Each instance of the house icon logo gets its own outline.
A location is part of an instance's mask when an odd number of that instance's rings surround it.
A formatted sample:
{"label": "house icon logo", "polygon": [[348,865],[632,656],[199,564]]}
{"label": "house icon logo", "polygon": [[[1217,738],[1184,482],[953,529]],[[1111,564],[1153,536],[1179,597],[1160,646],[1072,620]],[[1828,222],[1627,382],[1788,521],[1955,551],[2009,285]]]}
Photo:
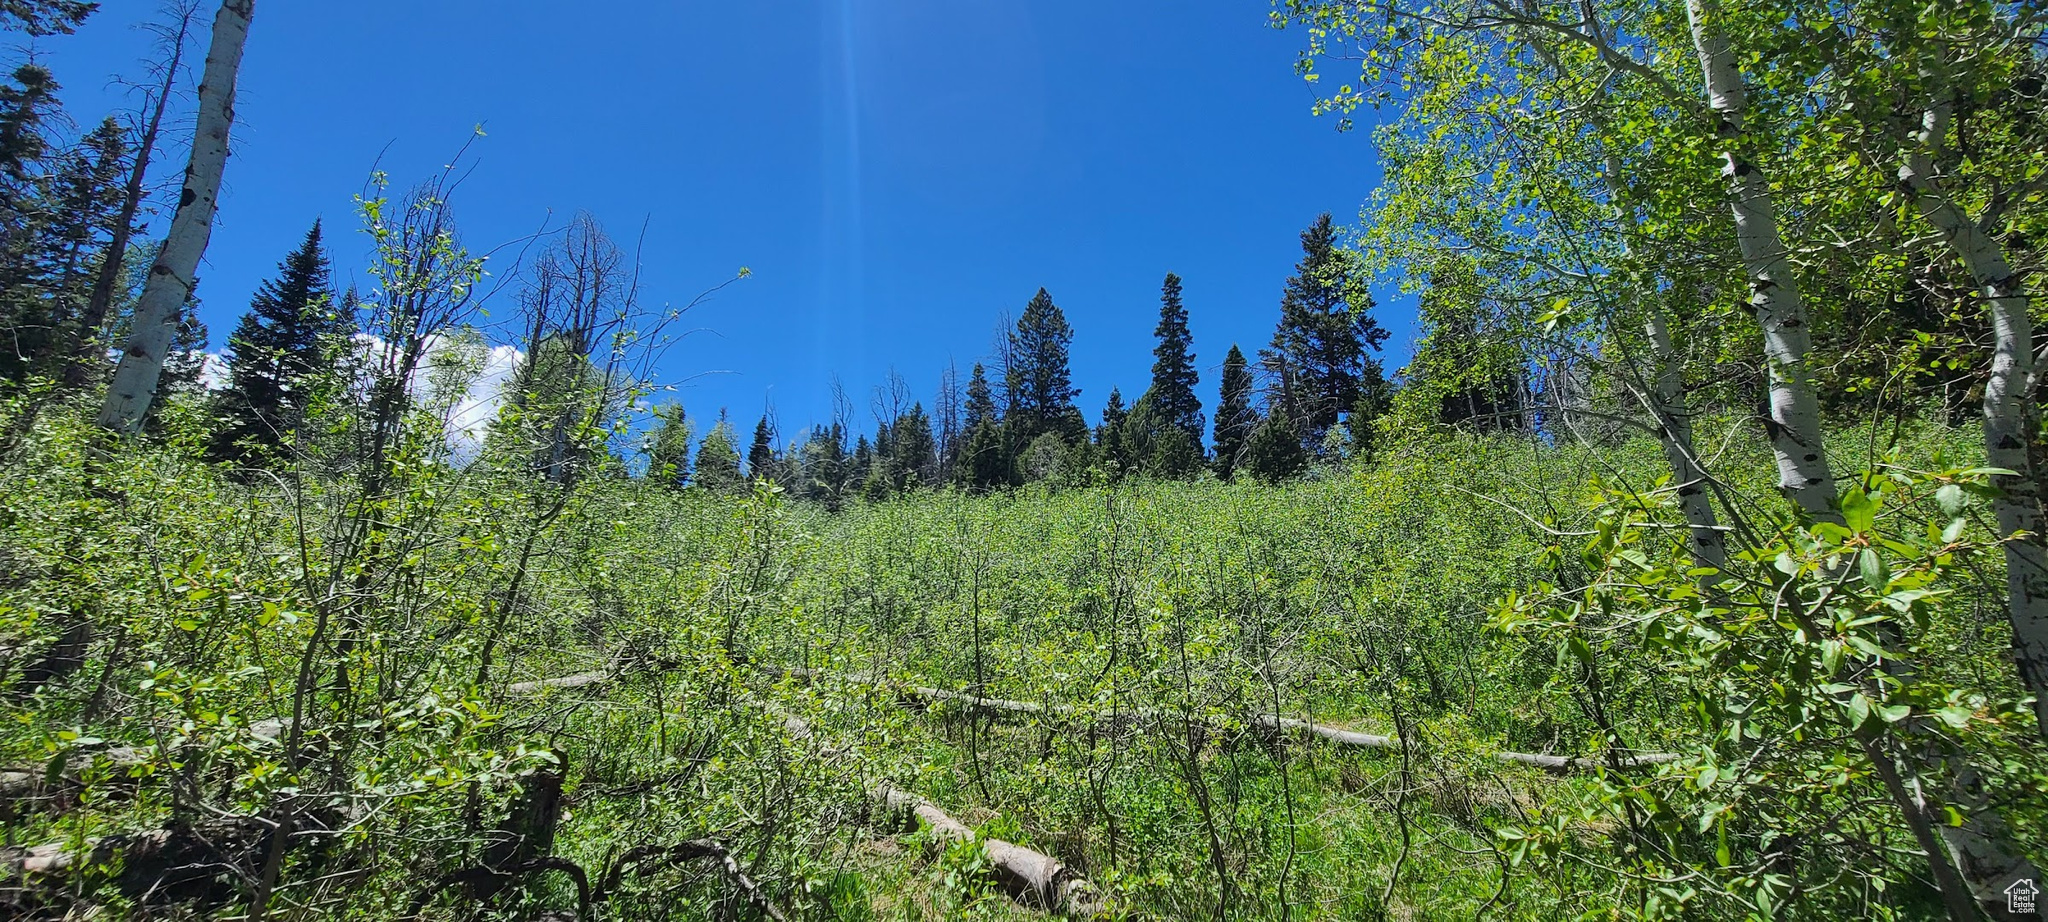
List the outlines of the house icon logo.
{"label": "house icon logo", "polygon": [[2034,879],[2019,879],[2004,890],[2008,912],[2029,915],[2035,913],[2042,890]]}

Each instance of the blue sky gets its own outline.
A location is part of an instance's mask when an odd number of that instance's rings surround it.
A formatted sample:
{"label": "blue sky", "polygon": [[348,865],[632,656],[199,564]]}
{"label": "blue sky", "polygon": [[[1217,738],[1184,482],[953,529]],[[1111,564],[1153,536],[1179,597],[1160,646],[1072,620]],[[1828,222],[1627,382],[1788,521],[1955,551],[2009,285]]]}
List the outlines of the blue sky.
{"label": "blue sky", "polygon": [[[1232,341],[1250,350],[1268,340],[1302,229],[1324,210],[1350,223],[1380,176],[1369,136],[1310,116],[1311,94],[1291,69],[1302,35],[1270,30],[1257,0],[807,0],[586,5],[472,0],[259,3],[241,83],[234,151],[200,290],[216,344],[315,216],[327,220],[338,277],[359,277],[364,247],[350,201],[378,157],[399,184],[426,177],[483,125],[456,207],[469,246],[483,251],[588,210],[629,246],[645,221],[644,280],[648,297],[680,304],[746,266],[754,273],[691,314],[693,333],[660,370],[699,419],[727,406],[744,429],[773,401],[785,436],[829,414],[828,381],[837,374],[864,415],[869,391],[893,365],[927,404],[949,357],[965,369],[988,351],[1000,312],[1019,312],[1038,286],[1047,287],[1077,330],[1071,359],[1083,409],[1093,419],[1114,384],[1131,400],[1147,385],[1160,279],[1169,270],[1183,275],[1206,401],[1213,402],[1217,367]],[[142,0],[112,0],[78,35],[40,40],[38,51],[65,84],[71,117],[86,125],[123,99],[107,78],[136,72],[147,40],[131,26],[151,10]],[[1397,369],[1413,336],[1411,302],[1383,296],[1379,318],[1397,334],[1383,361]],[[503,297],[492,314],[508,320],[514,304]]]}

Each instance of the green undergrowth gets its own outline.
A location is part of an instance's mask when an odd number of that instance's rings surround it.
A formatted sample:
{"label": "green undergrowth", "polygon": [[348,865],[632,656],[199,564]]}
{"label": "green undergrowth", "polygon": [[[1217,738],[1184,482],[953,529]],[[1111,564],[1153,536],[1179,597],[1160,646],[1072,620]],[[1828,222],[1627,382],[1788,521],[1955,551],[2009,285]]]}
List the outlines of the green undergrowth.
{"label": "green undergrowth", "polygon": [[[1595,807],[1615,778],[1553,775],[1493,758],[1500,751],[1599,756],[1609,736],[1645,752],[1700,746],[1700,728],[1650,661],[1608,691],[1603,732],[1555,645],[1494,628],[1503,598],[1585,578],[1576,551],[1594,527],[1593,489],[1652,490],[1660,461],[1654,443],[1546,447],[1523,439],[1450,436],[1289,484],[1147,481],[979,496],[934,491],[828,514],[763,485],[744,497],[672,490],[624,477],[583,486],[544,530],[523,517],[538,489],[488,466],[421,468],[379,512],[395,537],[372,577],[332,579],[351,519],[345,473],[236,476],[202,463],[178,437],[118,448],[52,415],[0,462],[0,638],[9,685],[81,619],[95,628],[81,668],[0,705],[0,766],[59,776],[70,758],[91,764],[58,809],[21,808],[0,817],[7,845],[28,846],[299,806],[331,826],[323,849],[284,858],[271,911],[306,918],[396,918],[437,876],[475,865],[521,790],[539,772],[564,774],[564,810],[550,850],[598,878],[629,848],[714,838],[793,915],[824,919],[1015,919],[1035,916],[994,887],[974,848],[947,848],[880,814],[870,795],[884,782],[916,792],[984,834],[1044,851],[1089,877],[1126,919],[1600,919],[1645,905],[1602,868],[1615,830]],[[752,917],[711,863],[629,874],[595,913],[618,919]],[[1951,669],[1981,669],[2004,645],[1994,592],[1964,589],[1944,608]],[[1312,745],[1255,732],[1256,716],[1272,713],[1408,740],[1405,750]],[[889,683],[932,686],[1046,706],[1035,718],[1004,717],[904,698]],[[1549,823],[1589,857],[1531,870],[1516,831]],[[498,906],[513,915],[576,902],[566,876],[537,874]],[[1971,433],[1916,430],[1903,458],[1967,455]],[[257,885],[243,878],[193,912],[234,917]],[[298,715],[304,729],[297,754],[255,724]],[[595,671],[608,682],[518,691],[514,684]],[[1886,904],[1912,916],[1916,883],[1903,870]],[[118,908],[134,896],[80,884],[73,895]],[[1745,503],[1771,503],[1769,483],[1734,483]],[[152,747],[124,764],[90,755],[117,746]],[[1734,439],[1722,451],[1765,458],[1762,447]],[[322,593],[333,585],[369,587],[370,599]],[[446,918],[459,901],[437,896],[425,911]]]}

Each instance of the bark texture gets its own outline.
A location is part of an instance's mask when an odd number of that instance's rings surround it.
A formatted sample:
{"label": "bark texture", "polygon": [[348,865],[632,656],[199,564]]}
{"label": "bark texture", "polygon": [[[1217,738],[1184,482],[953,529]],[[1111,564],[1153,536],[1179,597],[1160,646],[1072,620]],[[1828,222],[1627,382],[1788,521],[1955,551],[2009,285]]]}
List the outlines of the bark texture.
{"label": "bark texture", "polygon": [[65,384],[71,388],[83,388],[93,376],[92,369],[103,367],[105,326],[112,313],[113,299],[144,196],[147,176],[182,62],[190,15],[182,16],[161,82],[150,104],[149,114],[124,186],[120,209],[85,311],[79,325],[77,349],[65,371]]}
{"label": "bark texture", "polygon": [[[1683,365],[1672,340],[1668,320],[1661,305],[1649,306],[1644,329],[1651,347],[1654,376],[1649,404],[1659,426],[1660,443],[1673,476],[1673,487],[1677,492],[1681,509],[1688,526],[1689,547],[1697,566],[1722,571],[1726,569],[1726,545],[1707,487],[1707,475],[1698,462],[1692,425],[1692,412],[1685,394],[1682,375]],[[1707,576],[1704,581],[1711,582],[1716,578]]]}
{"label": "bark texture", "polygon": [[136,310],[132,331],[98,417],[100,427],[125,435],[138,432],[154,403],[165,359],[181,312],[190,295],[197,268],[210,239],[220,185],[228,154],[237,78],[252,17],[254,0],[224,0],[216,17],[199,93],[199,117],[180,201],[174,215],[168,237],[151,268]]}
{"label": "bark texture", "polygon": [[[2048,738],[2048,542],[2044,542],[2042,500],[2028,445],[2037,423],[2027,395],[2035,370],[2029,302],[1998,241],[1966,213],[1942,185],[1934,154],[1944,146],[1950,119],[1949,97],[1937,75],[1929,75],[1934,99],[1912,136],[1899,170],[1900,183],[1970,275],[1991,314],[1995,345],[1983,403],[1986,464],[2015,472],[1993,478],[2002,493],[1992,501],[2007,565],[2007,604],[2015,665],[2024,686],[2034,695],[2037,721],[2043,736]],[[2009,839],[1997,814],[1986,805],[1974,770],[1965,765],[1956,774],[1952,796],[1969,820],[1961,825],[1941,824],[1940,836],[1980,905],[1993,912],[2003,907],[2005,889],[2021,880],[2041,880],[2036,865],[2004,846]],[[2048,919],[2048,901],[2042,902],[2040,916]]]}
{"label": "bark texture", "polygon": [[1983,402],[1986,464],[2015,472],[1993,478],[2002,494],[1992,502],[2001,535],[2007,569],[2008,614],[2013,630],[2013,655],[2022,683],[2034,695],[2037,720],[2044,737],[2048,737],[2048,539],[2044,539],[2042,498],[2027,446],[2037,426],[2035,412],[2027,398],[2035,372],[2030,301],[1998,241],[1970,218],[1941,185],[1933,155],[1947,135],[1950,105],[1939,100],[1928,108],[1898,174],[1902,185],[1913,194],[1922,216],[1941,233],[1950,249],[1971,276],[1991,316],[1995,344]]}
{"label": "bark texture", "polygon": [[[1020,845],[993,838],[979,840],[987,860],[1006,890],[1020,901],[1037,909],[1083,918],[1097,918],[1105,915],[1106,906],[1100,893],[1085,877],[1056,859]],[[876,799],[892,812],[912,814],[938,837],[948,841],[977,841],[976,832],[916,794],[885,786],[876,791]]]}
{"label": "bark texture", "polygon": [[1750,146],[1745,127],[1747,93],[1727,39],[1717,23],[1719,9],[1713,0],[1687,0],[1687,9],[1728,186],[1739,247],[1750,290],[1750,304],[1762,333],[1769,377],[1770,415],[1766,425],[1779,470],[1780,489],[1815,521],[1840,521],[1835,484],[1824,445],[1818,404],[1807,363],[1811,346],[1808,319],[1798,282],[1778,225],[1773,195],[1763,173],[1745,151]]}

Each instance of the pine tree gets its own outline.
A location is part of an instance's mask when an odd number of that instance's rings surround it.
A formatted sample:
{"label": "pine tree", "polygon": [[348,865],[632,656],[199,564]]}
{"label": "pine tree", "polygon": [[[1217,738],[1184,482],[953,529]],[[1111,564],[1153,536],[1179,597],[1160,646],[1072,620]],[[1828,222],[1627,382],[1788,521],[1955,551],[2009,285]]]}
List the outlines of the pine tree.
{"label": "pine tree", "polygon": [[816,430],[799,451],[802,469],[803,497],[822,504],[829,510],[837,511],[843,502],[850,465],[842,427],[837,422],[829,427]]}
{"label": "pine tree", "polygon": [[1383,386],[1371,389],[1362,389],[1357,402],[1345,419],[1345,435],[1350,456],[1356,458],[1370,458],[1377,444],[1377,432],[1379,419],[1386,414],[1390,400]]}
{"label": "pine tree", "polygon": [[1201,444],[1178,426],[1170,423],[1154,399],[1155,395],[1148,391],[1131,411],[1124,426],[1126,448],[1129,458],[1127,465],[1152,477],[1170,479],[1189,479],[1204,465]]}
{"label": "pine tree", "polygon": [[648,477],[666,488],[676,489],[681,487],[689,481],[691,432],[689,422],[681,404],[672,401],[655,406],[654,413],[657,422],[646,443],[649,460]]}
{"label": "pine tree", "polygon": [[280,264],[278,278],[264,281],[229,340],[229,385],[220,400],[221,423],[211,452],[215,458],[246,462],[252,450],[260,455],[274,450],[303,425],[320,376],[331,369],[335,340],[346,328],[333,303],[329,263],[322,247],[322,227],[316,220],[299,247]]}
{"label": "pine tree", "polygon": [[1246,446],[1245,468],[1258,478],[1269,483],[1277,483],[1294,477],[1306,468],[1310,459],[1299,432],[1295,429],[1288,413],[1275,412],[1256,428]]}
{"label": "pine tree", "polygon": [[736,439],[729,422],[722,410],[720,418],[700,444],[696,461],[693,483],[713,492],[737,492],[746,482],[740,470],[741,459],[736,446]]}
{"label": "pine tree", "polygon": [[1155,359],[1149,396],[1158,419],[1181,430],[1198,451],[1204,425],[1201,403],[1194,390],[1199,382],[1188,324],[1188,314],[1182,302],[1181,278],[1170,272],[1165,278],[1162,289],[1160,319],[1155,331],[1158,343],[1154,351]]}
{"label": "pine tree", "polygon": [[999,420],[999,413],[991,387],[982,364],[976,363],[972,370],[970,382],[967,389],[967,398],[962,432],[971,433],[985,423]]}
{"label": "pine tree", "polygon": [[1185,432],[1175,427],[1166,427],[1154,440],[1142,463],[1142,468],[1154,477],[1181,480],[1193,479],[1202,469],[1204,460],[1199,443],[1188,437]]}
{"label": "pine tree", "polygon": [[109,117],[81,142],[78,150],[69,155],[54,184],[58,209],[46,232],[48,242],[43,247],[56,260],[46,272],[54,302],[53,319],[63,329],[56,344],[60,351],[50,356],[52,366],[68,363],[70,357],[98,353],[105,317],[93,317],[88,310],[99,268],[120,223],[126,167],[129,155],[126,133],[118,121]]}
{"label": "pine tree", "polygon": [[865,435],[859,435],[857,439],[848,468],[846,486],[850,489],[863,485],[875,467],[876,461],[874,448]]}
{"label": "pine tree", "polygon": [[1254,384],[1246,358],[1237,345],[1233,344],[1225,360],[1222,372],[1218,411],[1214,423],[1214,463],[1218,476],[1226,480],[1230,479],[1241,462],[1246,442],[1259,419],[1251,403]]}
{"label": "pine tree", "polygon": [[964,485],[976,492],[985,492],[1000,486],[1007,486],[1012,480],[1011,463],[1005,434],[1001,422],[991,417],[984,420],[969,432],[966,451],[961,469]]}
{"label": "pine tree", "polygon": [[1119,389],[1113,387],[1102,415],[1102,420],[1096,431],[1096,446],[1100,454],[1103,466],[1112,480],[1120,479],[1132,466],[1132,458],[1128,446],[1125,429],[1130,416],[1124,406]]}
{"label": "pine tree", "polygon": [[8,348],[0,351],[0,376],[18,380],[31,374],[56,375],[75,349],[85,305],[89,299],[97,254],[112,230],[120,200],[122,168],[127,155],[125,135],[117,122],[108,118],[70,150],[62,154],[46,174],[30,178],[16,206],[27,209],[6,253],[4,312]]}
{"label": "pine tree", "polygon": [[1069,355],[1073,331],[1047,291],[1041,288],[1028,304],[1010,338],[1011,361],[1006,371],[1006,389],[1009,402],[1004,421],[1013,427],[1011,435],[1015,444],[1026,445],[1045,432],[1061,431],[1071,441],[1086,434],[1086,425],[1073,401],[1080,391],[1072,386]]}
{"label": "pine tree", "polygon": [[1330,215],[1325,213],[1300,237],[1304,256],[1286,285],[1279,324],[1266,358],[1288,389],[1279,409],[1293,417],[1306,443],[1319,444],[1341,415],[1357,404],[1361,389],[1376,386],[1384,379],[1377,361],[1365,355],[1367,348],[1378,352],[1390,334],[1371,317],[1373,302],[1366,286],[1369,276],[1357,256],[1338,247]]}
{"label": "pine tree", "polygon": [[0,30],[21,31],[33,36],[45,36],[72,33],[100,4],[87,0],[0,0]]}
{"label": "pine tree", "polygon": [[905,492],[915,487],[934,485],[937,481],[937,446],[928,417],[920,402],[916,403],[890,430],[889,464],[891,484],[897,493]]}
{"label": "pine tree", "polygon": [[57,93],[60,88],[49,70],[37,64],[22,64],[11,73],[11,84],[0,84],[0,180],[4,180],[9,199],[3,203],[16,215],[20,212],[19,204],[48,149],[43,124],[57,106]]}
{"label": "pine tree", "polygon": [[45,123],[57,114],[57,84],[48,70],[32,63],[17,67],[8,83],[0,83],[0,333],[8,347],[0,352],[0,373],[7,380],[21,380],[36,370],[36,361],[55,340],[57,319],[43,283],[40,236],[56,210],[48,206],[43,172],[49,148]]}
{"label": "pine tree", "polygon": [[747,462],[749,478],[755,481],[775,480],[779,478],[776,462],[776,455],[773,443],[773,428],[767,415],[764,414],[757,424],[747,456]]}

